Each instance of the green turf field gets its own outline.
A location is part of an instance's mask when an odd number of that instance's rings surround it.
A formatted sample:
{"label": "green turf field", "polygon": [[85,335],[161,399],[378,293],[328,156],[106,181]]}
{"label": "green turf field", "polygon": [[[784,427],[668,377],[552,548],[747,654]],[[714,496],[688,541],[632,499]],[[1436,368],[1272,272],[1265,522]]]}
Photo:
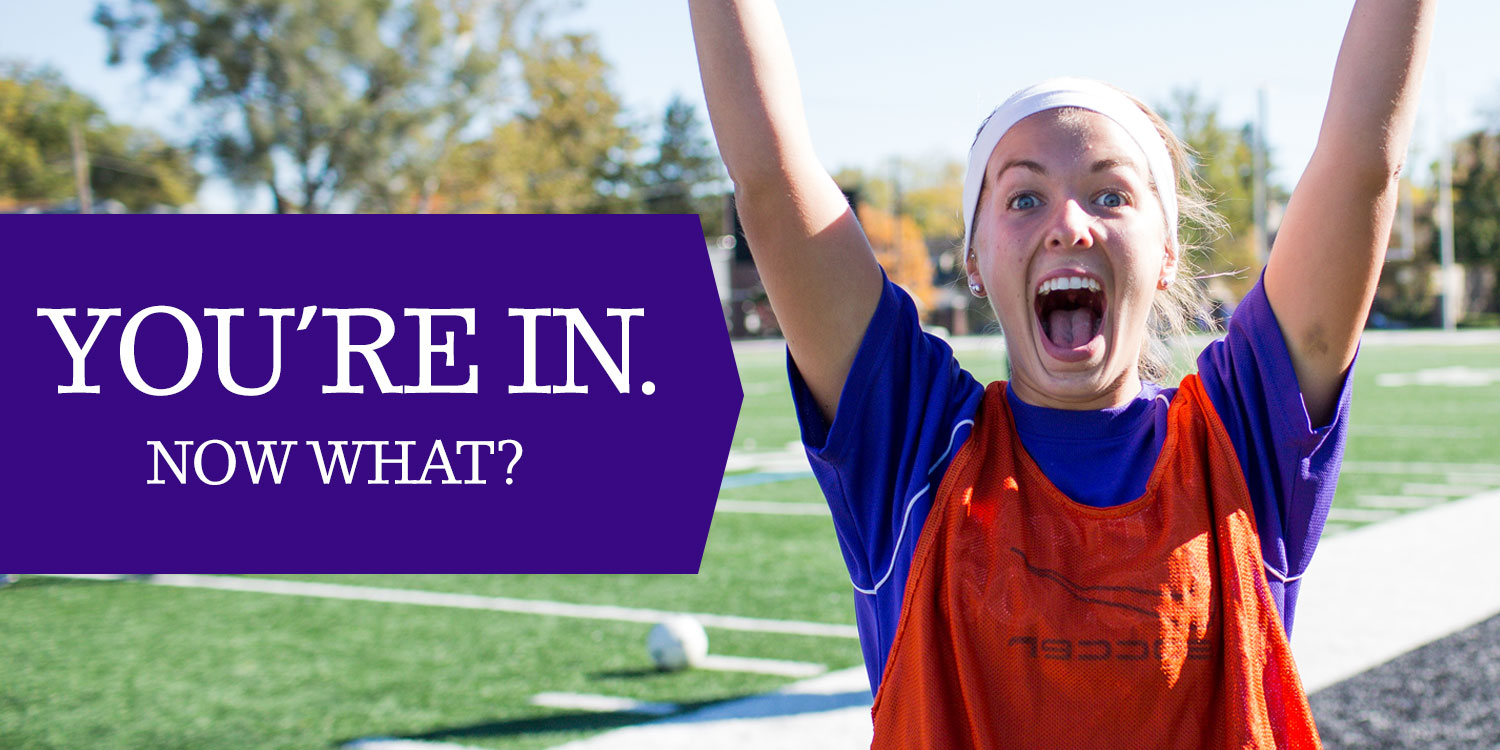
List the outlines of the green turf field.
{"label": "green turf field", "polygon": [[[542,748],[641,720],[641,716],[541,707],[530,702],[538,692],[588,693],[694,706],[775,689],[793,678],[732,671],[655,672],[644,649],[647,623],[174,587],[144,583],[24,577],[0,595],[0,748],[333,748],[360,737],[393,736],[496,748]],[[1500,486],[1500,342],[1458,345],[1407,336],[1366,342],[1355,378],[1355,405],[1348,451],[1329,534]],[[852,595],[828,516],[733,512],[720,508],[698,576],[280,576],[284,580],[852,625]],[[722,500],[751,504],[820,502],[816,486],[796,469],[796,431],[780,352],[749,346],[738,355],[746,396]],[[708,629],[714,654],[816,663],[835,670],[860,664],[859,644],[847,636],[786,635],[714,627]],[[994,345],[959,355],[984,381],[1003,375],[1003,359]]]}

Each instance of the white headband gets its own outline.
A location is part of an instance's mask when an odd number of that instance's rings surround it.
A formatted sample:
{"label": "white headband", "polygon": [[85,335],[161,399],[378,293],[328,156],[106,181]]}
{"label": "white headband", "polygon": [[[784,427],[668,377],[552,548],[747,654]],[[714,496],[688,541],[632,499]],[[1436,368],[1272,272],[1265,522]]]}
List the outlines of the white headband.
{"label": "white headband", "polygon": [[1166,145],[1150,118],[1132,101],[1117,90],[1096,81],[1078,78],[1054,78],[1018,91],[993,111],[981,126],[970,149],[963,193],[966,252],[970,246],[979,196],[988,162],[995,148],[1005,133],[1024,118],[1042,111],[1066,107],[1082,108],[1103,115],[1122,127],[1144,153],[1163,208],[1169,238],[1175,248],[1178,213],[1175,172]]}

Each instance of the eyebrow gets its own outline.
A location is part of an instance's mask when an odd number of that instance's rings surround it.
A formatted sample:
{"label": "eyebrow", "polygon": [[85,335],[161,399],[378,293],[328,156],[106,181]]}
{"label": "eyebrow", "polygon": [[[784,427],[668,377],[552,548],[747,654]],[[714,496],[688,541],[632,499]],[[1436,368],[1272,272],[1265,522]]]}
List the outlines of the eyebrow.
{"label": "eyebrow", "polygon": [[1135,163],[1129,159],[1121,158],[1106,158],[1095,162],[1092,166],[1090,171],[1095,173],[1119,167],[1134,169],[1138,172],[1140,172]]}
{"label": "eyebrow", "polygon": [[1022,159],[1013,159],[1004,163],[1002,167],[996,173],[994,177],[994,181],[998,182],[1005,172],[1014,167],[1021,167],[1040,175],[1044,176],[1048,174],[1047,170],[1041,165],[1034,161]]}
{"label": "eyebrow", "polygon": [[[1049,175],[1047,169],[1035,161],[1023,159],[1013,159],[1004,163],[993,179],[998,182],[1005,172],[1014,167],[1020,167],[1043,176]],[[1106,158],[1094,162],[1090,169],[1091,174],[1119,167],[1130,168],[1140,172],[1133,161],[1125,158]]]}

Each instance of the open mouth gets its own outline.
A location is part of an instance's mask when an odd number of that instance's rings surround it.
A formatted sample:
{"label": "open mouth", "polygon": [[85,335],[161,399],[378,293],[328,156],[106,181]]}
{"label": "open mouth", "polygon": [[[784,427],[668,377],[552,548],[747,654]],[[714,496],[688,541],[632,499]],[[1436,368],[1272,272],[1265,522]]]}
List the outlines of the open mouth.
{"label": "open mouth", "polygon": [[1070,351],[1081,349],[1099,335],[1104,318],[1106,299],[1098,280],[1083,276],[1062,276],[1045,280],[1040,286],[1033,303],[1043,335],[1056,349]]}

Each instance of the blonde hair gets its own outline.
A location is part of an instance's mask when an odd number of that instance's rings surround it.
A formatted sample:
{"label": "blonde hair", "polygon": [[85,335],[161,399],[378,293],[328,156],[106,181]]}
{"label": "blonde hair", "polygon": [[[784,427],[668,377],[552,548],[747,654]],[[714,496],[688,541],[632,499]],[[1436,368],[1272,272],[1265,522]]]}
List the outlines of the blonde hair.
{"label": "blonde hair", "polygon": [[[1175,190],[1178,204],[1178,226],[1169,228],[1177,237],[1177,272],[1175,281],[1154,294],[1146,325],[1148,333],[1138,359],[1138,373],[1143,380],[1160,383],[1169,382],[1174,372],[1171,341],[1192,332],[1194,323],[1205,325],[1209,333],[1216,332],[1217,326],[1206,290],[1201,281],[1199,269],[1191,256],[1211,253],[1211,241],[1226,229],[1227,223],[1214,209],[1205,187],[1196,176],[1192,149],[1174,133],[1164,119],[1139,98],[1110,85],[1138,107],[1149,119],[1164,142],[1172,163],[1176,184],[1170,187]],[[989,186],[986,179],[981,188],[980,206]],[[1159,195],[1162,188],[1153,178],[1150,185]],[[1062,111],[1084,111],[1076,108],[1063,107]]]}
{"label": "blonde hair", "polygon": [[1164,119],[1145,103],[1128,93],[1121,91],[1148,116],[1166,145],[1172,161],[1177,183],[1175,187],[1179,208],[1178,227],[1168,228],[1176,232],[1178,242],[1177,279],[1154,295],[1147,321],[1148,336],[1140,355],[1138,370],[1142,380],[1160,383],[1168,381],[1173,373],[1172,341],[1192,332],[1192,324],[1201,322],[1210,334],[1218,331],[1206,290],[1200,277],[1202,271],[1192,259],[1194,255],[1206,255],[1212,251],[1211,241],[1228,228],[1226,220],[1214,210],[1212,200],[1196,175],[1193,150],[1174,133]]}

